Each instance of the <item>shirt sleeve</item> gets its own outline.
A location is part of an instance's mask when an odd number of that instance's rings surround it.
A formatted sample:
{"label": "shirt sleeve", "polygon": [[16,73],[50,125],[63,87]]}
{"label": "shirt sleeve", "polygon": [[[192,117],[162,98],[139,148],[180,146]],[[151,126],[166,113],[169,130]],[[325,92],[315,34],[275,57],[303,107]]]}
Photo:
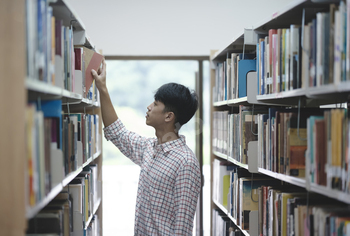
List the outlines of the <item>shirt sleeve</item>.
{"label": "shirt sleeve", "polygon": [[194,217],[196,210],[198,198],[201,187],[201,179],[200,170],[198,165],[194,163],[187,163],[179,172],[177,177],[175,181],[175,212],[176,216],[175,229],[175,235],[192,235],[193,227],[193,223]]}
{"label": "shirt sleeve", "polygon": [[105,137],[107,141],[111,141],[123,154],[133,161],[137,165],[141,166],[143,159],[143,152],[146,147],[148,139],[126,129],[123,123],[118,118],[115,122],[108,126],[103,129],[104,131]]}

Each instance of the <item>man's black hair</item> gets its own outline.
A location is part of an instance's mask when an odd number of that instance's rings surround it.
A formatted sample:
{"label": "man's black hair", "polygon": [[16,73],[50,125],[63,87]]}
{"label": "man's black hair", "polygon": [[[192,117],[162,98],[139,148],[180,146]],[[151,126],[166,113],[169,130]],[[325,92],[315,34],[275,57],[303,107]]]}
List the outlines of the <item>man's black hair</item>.
{"label": "man's black hair", "polygon": [[156,92],[154,96],[155,101],[161,101],[165,106],[164,112],[173,112],[175,115],[175,125],[180,124],[180,127],[185,124],[192,118],[196,111],[198,107],[198,98],[197,94],[193,91],[192,92],[186,87],[180,84],[176,83],[168,83],[161,86]]}

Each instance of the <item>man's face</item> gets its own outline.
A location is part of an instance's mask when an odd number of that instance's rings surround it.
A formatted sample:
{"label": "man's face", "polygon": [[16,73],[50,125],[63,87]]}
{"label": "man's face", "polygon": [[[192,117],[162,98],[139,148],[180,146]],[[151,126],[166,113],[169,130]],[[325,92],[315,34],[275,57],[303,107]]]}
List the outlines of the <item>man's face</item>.
{"label": "man's face", "polygon": [[147,108],[148,111],[146,113],[146,124],[153,127],[157,129],[158,128],[165,124],[166,112],[164,112],[165,106],[162,102],[158,101],[154,101],[154,102],[150,104]]}

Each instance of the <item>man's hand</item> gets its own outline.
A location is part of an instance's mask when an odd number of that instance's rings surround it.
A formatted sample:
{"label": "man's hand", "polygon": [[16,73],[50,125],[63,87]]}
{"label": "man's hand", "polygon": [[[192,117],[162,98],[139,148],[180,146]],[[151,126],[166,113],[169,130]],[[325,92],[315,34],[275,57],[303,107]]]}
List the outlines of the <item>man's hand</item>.
{"label": "man's hand", "polygon": [[105,91],[107,89],[106,82],[106,63],[104,57],[102,60],[102,68],[99,68],[97,72],[93,69],[91,71],[93,77],[95,81],[95,83],[97,87],[100,92]]}
{"label": "man's hand", "polygon": [[96,71],[92,69],[91,72],[93,77],[95,81],[95,83],[100,93],[101,112],[102,116],[102,120],[104,124],[105,127],[107,127],[118,119],[118,117],[115,111],[113,106],[107,89],[106,82],[106,63],[104,58],[103,57],[102,64],[102,68],[99,68],[97,73]]}

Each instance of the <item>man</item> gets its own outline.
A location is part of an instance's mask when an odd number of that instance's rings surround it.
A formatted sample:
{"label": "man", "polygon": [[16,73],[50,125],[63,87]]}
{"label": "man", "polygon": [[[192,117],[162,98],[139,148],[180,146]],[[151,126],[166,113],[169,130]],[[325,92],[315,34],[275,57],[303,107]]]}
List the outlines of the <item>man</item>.
{"label": "man", "polygon": [[98,72],[91,70],[100,95],[102,119],[105,127],[104,131],[106,139],[112,141],[120,150],[126,156],[141,167],[136,206],[134,235],[192,235],[194,215],[201,186],[200,167],[197,159],[194,154],[185,143],[185,137],[178,133],[180,128],[192,118],[198,107],[197,95],[182,85],[174,83],[165,84],[158,89],[154,96],[155,101],[147,107],[146,118],[146,124],[154,128],[156,138],[146,138],[127,130],[119,119],[113,107],[106,85],[106,64],[104,59]]}

